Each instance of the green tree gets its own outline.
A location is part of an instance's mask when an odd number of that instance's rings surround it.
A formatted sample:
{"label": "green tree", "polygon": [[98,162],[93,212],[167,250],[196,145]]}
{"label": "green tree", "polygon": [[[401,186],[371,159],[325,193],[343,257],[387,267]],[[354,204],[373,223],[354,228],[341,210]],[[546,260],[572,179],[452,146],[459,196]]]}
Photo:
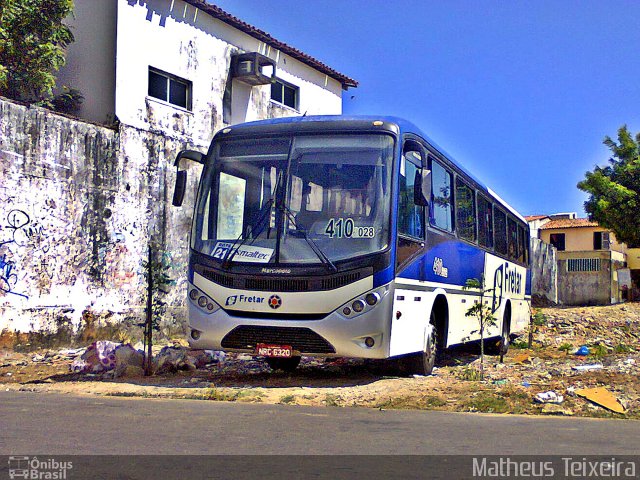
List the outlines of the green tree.
{"label": "green tree", "polygon": [[635,139],[625,124],[618,131],[618,143],[606,136],[603,142],[612,151],[612,156],[609,160],[609,165],[604,167],[596,166],[594,171],[586,172],[585,179],[578,183],[578,188],[588,193],[590,197],[584,204],[586,211],[591,219],[597,221],[600,225],[609,229],[615,234],[617,240],[625,243],[630,247],[640,247],[640,176],[640,133],[635,135]]}
{"label": "green tree", "polygon": [[474,317],[478,323],[478,330],[473,330],[471,334],[480,333],[480,338],[481,355],[480,360],[480,379],[484,381],[485,336],[487,329],[496,325],[497,320],[493,313],[491,308],[485,302],[485,295],[492,293],[494,288],[487,288],[485,283],[484,276],[479,279],[474,278],[467,279],[463,290],[475,290],[480,292],[480,299],[466,310],[465,317]]}
{"label": "green tree", "polygon": [[73,0],[1,0],[0,5],[0,95],[27,102],[41,102],[48,105],[52,97],[55,84],[55,74],[65,62],[65,47],[75,39],[69,27],[62,23],[65,18],[73,12]]}

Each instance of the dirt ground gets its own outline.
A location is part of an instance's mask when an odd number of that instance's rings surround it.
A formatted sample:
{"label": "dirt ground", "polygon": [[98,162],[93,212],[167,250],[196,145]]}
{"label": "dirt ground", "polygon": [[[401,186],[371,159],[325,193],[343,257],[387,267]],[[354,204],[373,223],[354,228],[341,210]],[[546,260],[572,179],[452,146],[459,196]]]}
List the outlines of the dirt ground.
{"label": "dirt ground", "polygon": [[[229,354],[222,360],[197,370],[147,377],[141,376],[113,378],[113,373],[93,374],[70,373],[70,366],[76,353],[65,351],[39,351],[26,354],[7,349],[0,350],[0,389],[25,391],[124,396],[159,397],[282,404],[338,406],[356,406],[385,409],[395,408],[498,413],[570,415],[612,418],[640,418],[640,302],[613,306],[570,308],[544,308],[536,315],[532,348],[527,348],[528,332],[515,339],[503,363],[491,355],[485,358],[484,380],[480,379],[479,347],[473,345],[448,351],[432,376],[402,378],[389,375],[389,369],[381,363],[341,359],[328,360],[305,358],[294,373],[273,371],[262,361],[245,354]],[[615,396],[625,410],[624,414],[614,413],[575,394],[575,389],[604,387]],[[537,393],[552,391],[565,398],[560,404],[541,404],[533,401]],[[583,345],[591,352],[583,357],[573,352]],[[592,370],[575,370],[590,365]]]}

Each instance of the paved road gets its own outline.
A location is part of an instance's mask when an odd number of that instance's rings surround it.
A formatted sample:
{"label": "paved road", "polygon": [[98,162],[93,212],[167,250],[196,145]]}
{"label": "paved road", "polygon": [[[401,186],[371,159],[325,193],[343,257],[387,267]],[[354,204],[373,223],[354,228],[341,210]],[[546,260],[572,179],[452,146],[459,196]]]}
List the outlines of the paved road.
{"label": "paved road", "polygon": [[589,455],[619,455],[640,453],[640,423],[636,421],[466,414],[426,411],[383,411],[360,408],[324,408],[232,403],[190,400],[170,400],[39,394],[28,392],[0,392],[0,455],[65,454],[284,454],[422,454],[515,455],[524,454]]}

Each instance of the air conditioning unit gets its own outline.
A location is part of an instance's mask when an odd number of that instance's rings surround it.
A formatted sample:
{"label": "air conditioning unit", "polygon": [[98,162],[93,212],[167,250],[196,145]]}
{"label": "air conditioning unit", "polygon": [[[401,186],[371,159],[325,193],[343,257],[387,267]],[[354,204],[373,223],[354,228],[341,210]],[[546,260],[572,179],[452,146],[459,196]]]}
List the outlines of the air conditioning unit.
{"label": "air conditioning unit", "polygon": [[233,78],[253,86],[269,84],[275,81],[276,67],[275,61],[263,55],[255,52],[233,55],[231,65]]}

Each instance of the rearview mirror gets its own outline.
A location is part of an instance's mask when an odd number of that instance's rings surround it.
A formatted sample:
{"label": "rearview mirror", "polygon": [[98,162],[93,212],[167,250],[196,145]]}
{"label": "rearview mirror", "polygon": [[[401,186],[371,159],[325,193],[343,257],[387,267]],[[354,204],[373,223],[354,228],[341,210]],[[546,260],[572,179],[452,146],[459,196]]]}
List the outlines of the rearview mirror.
{"label": "rearview mirror", "polygon": [[181,206],[183,202],[186,189],[187,177],[187,172],[183,170],[181,171],[177,171],[174,191],[172,203],[173,206]]}
{"label": "rearview mirror", "polygon": [[431,198],[431,170],[427,170],[425,167],[420,170],[416,171],[414,183],[414,204],[421,206],[428,206]]}

